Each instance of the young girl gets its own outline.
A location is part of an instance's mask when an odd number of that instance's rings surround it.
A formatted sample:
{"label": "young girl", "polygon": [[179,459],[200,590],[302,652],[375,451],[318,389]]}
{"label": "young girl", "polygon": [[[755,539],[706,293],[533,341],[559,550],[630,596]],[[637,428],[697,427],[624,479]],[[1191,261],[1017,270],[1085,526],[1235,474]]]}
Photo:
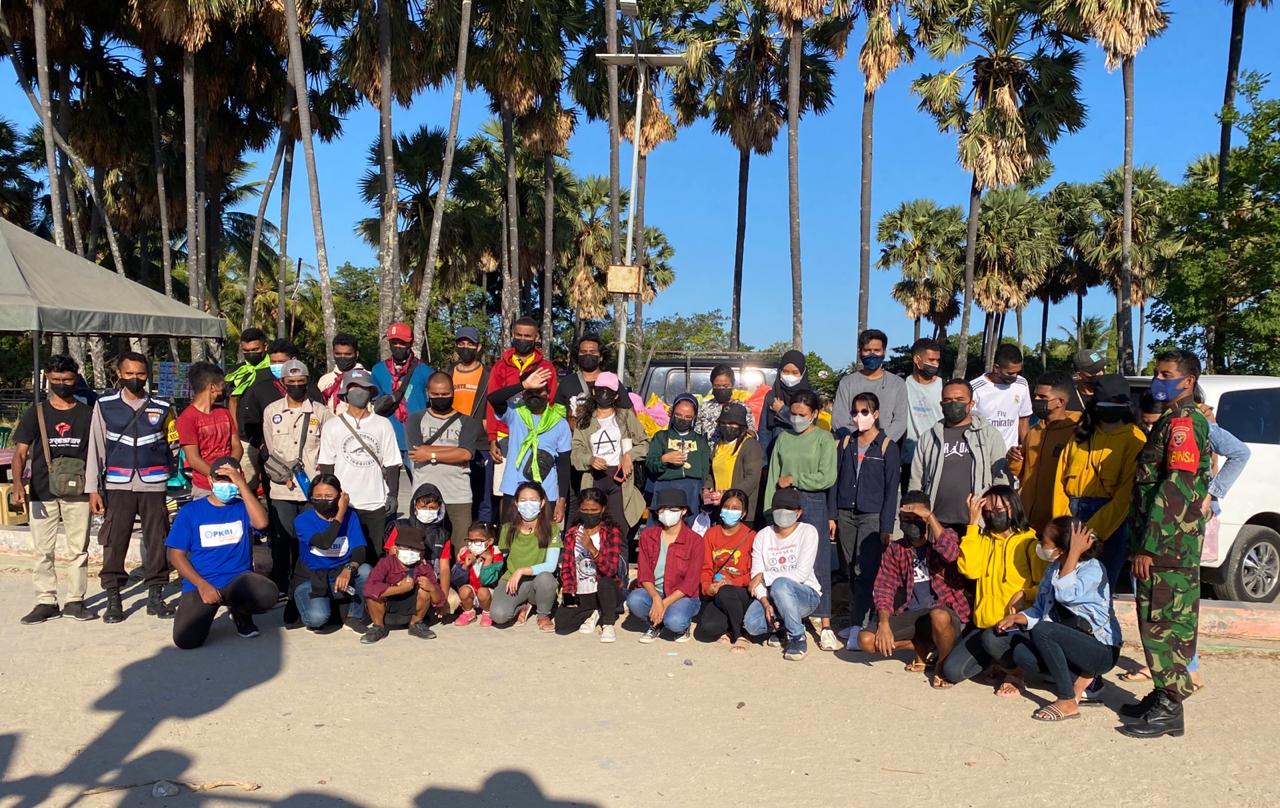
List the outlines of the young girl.
{"label": "young girl", "polygon": [[[494,534],[491,524],[476,521],[468,528],[466,544],[458,552],[451,571],[452,583],[459,599],[461,610],[455,621],[456,626],[468,626],[476,617],[475,607],[478,601],[481,612],[478,623],[482,626],[493,626],[490,611],[493,588],[501,575],[504,556],[500,550],[494,546]],[[444,561],[449,562],[453,553],[449,542],[445,547]]]}
{"label": "young girl", "polygon": [[568,530],[559,562],[563,604],[555,615],[556,634],[567,635],[576,632],[592,634],[597,624],[601,626],[600,643],[616,642],[615,625],[623,595],[623,582],[619,577],[622,548],[622,533],[609,516],[607,496],[598,489],[591,488],[582,490],[577,523]]}
{"label": "young girl", "polygon": [[505,555],[506,570],[494,591],[491,603],[492,621],[497,624],[515,623],[523,624],[535,607],[539,631],[554,632],[551,614],[558,588],[555,573],[562,548],[559,526],[551,523],[545,491],[540,484],[526,481],[520,484],[509,501],[507,518],[501,528],[498,547]]}
{"label": "young girl", "polygon": [[704,557],[701,575],[702,605],[695,636],[701,642],[714,642],[727,637],[732,643],[731,653],[745,654],[751,645],[743,633],[743,618],[753,598],[747,588],[751,578],[751,559],[755,532],[744,523],[748,508],[748,496],[743,490],[729,489],[720,498],[719,523],[710,527],[704,537]]}

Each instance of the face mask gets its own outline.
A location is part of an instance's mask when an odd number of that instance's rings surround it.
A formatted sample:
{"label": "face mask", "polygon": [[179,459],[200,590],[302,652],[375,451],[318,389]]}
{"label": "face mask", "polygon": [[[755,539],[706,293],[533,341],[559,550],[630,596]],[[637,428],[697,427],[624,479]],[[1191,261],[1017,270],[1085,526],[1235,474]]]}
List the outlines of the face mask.
{"label": "face mask", "polygon": [[590,372],[594,371],[599,368],[602,358],[598,355],[592,355],[582,354],[577,357],[577,362],[580,368],[585,371]]}
{"label": "face mask", "polygon": [[872,428],[875,424],[876,420],[876,416],[872,415],[855,415],[853,420],[856,428],[859,432],[863,432]]}
{"label": "face mask", "polygon": [[408,360],[411,354],[411,349],[406,346],[402,347],[390,347],[390,353],[392,358],[396,364],[403,364]]}
{"label": "face mask", "polygon": [[968,415],[968,406],[965,402],[949,401],[942,401],[941,406],[945,422],[950,425],[956,425],[965,419]]}
{"label": "face mask", "polygon": [[306,398],[307,392],[307,383],[301,384],[285,384],[286,394],[291,401],[300,402]]}
{"label": "face mask", "polygon": [[864,369],[871,372],[875,372],[883,365],[885,358],[884,356],[873,354],[861,355],[861,361]]}
{"label": "face mask", "polygon": [[1055,550],[1051,550],[1046,548],[1037,542],[1035,549],[1036,554],[1039,559],[1047,563],[1051,563],[1055,560],[1056,556]]}
{"label": "face mask", "polygon": [[1179,387],[1185,378],[1169,379],[1162,379],[1156,378],[1151,381],[1150,391],[1153,398],[1159,402],[1174,402],[1181,394]]}
{"label": "face mask", "polygon": [[487,547],[486,542],[482,541],[469,541],[467,545],[468,551],[475,555],[481,555],[486,551]]}
{"label": "face mask", "polygon": [[738,425],[720,425],[718,429],[721,438],[729,442],[736,441],[742,434],[742,427]]}
{"label": "face mask", "polygon": [[530,412],[536,415],[543,413],[547,407],[547,399],[540,396],[533,396],[524,398],[524,404]]}
{"label": "face mask", "polygon": [[140,395],[146,390],[147,380],[144,378],[127,378],[121,380],[122,387],[135,395]]}
{"label": "face mask", "polygon": [[713,398],[717,403],[724,404],[729,402],[732,398],[732,388],[713,388],[712,393]]}
{"label": "face mask", "polygon": [[467,347],[457,347],[456,352],[459,362],[463,364],[470,364],[474,362],[478,355],[478,349]]}
{"label": "face mask", "polygon": [[919,367],[919,373],[927,378],[933,378],[937,376],[940,370],[939,365],[924,364]]}
{"label": "face mask", "polygon": [[916,519],[900,519],[900,526],[904,537],[910,541],[914,542],[919,540],[923,537],[925,527],[924,523]]}
{"label": "face mask", "polygon": [[731,509],[721,509],[720,514],[721,522],[727,527],[732,527],[738,524],[741,520],[743,514],[741,510]]}
{"label": "face mask", "polygon": [[685,434],[689,432],[693,423],[691,419],[683,418],[672,418],[670,423],[673,430],[680,434]]}
{"label": "face mask", "polygon": [[798,519],[798,512],[794,510],[782,509],[772,511],[772,518],[775,525],[781,529],[787,529],[794,525]]}
{"label": "face mask", "polygon": [[1125,409],[1123,406],[1114,406],[1098,405],[1095,409],[1095,414],[1099,422],[1109,424],[1119,423],[1124,419]]}
{"label": "face mask", "polygon": [[603,516],[603,512],[589,513],[580,513],[579,520],[583,527],[590,529],[596,527],[601,523]]}
{"label": "face mask", "polygon": [[50,393],[59,397],[66,399],[71,397],[75,389],[75,384],[56,384],[50,383],[48,387]]}
{"label": "face mask", "polygon": [[431,397],[429,400],[431,410],[437,413],[444,414],[452,411],[454,398],[452,396],[441,396],[439,397]]}
{"label": "face mask", "polygon": [[1010,529],[1010,518],[1008,512],[983,512],[983,520],[988,530],[995,533],[1004,533]]}
{"label": "face mask", "polygon": [[1033,415],[1042,420],[1046,419],[1050,412],[1050,401],[1041,399],[1033,399],[1032,404]]}
{"label": "face mask", "polygon": [[284,365],[284,363],[271,363],[269,367],[273,377],[277,380],[281,378]]}
{"label": "face mask", "polygon": [[675,526],[681,519],[682,513],[678,510],[674,510],[669,509],[659,511],[658,518],[659,522],[665,527],[669,528]]}
{"label": "face mask", "polygon": [[809,428],[813,423],[813,419],[804,416],[792,415],[790,418],[791,425],[794,432],[799,433],[803,432]]}
{"label": "face mask", "polygon": [[324,499],[312,498],[311,503],[317,514],[324,518],[332,518],[337,514],[338,508],[338,501],[335,499]]}
{"label": "face mask", "polygon": [[234,501],[239,495],[239,490],[237,484],[230,482],[213,482],[211,487],[213,495],[219,500],[224,503],[228,503]]}
{"label": "face mask", "polygon": [[256,367],[266,355],[264,351],[257,351],[253,352],[244,352],[244,360],[248,365]]}
{"label": "face mask", "polygon": [[347,393],[347,403],[352,407],[359,409],[363,409],[368,406],[372,398],[372,392],[366,388],[357,387],[349,389]]}
{"label": "face mask", "polygon": [[999,385],[1010,385],[1015,383],[1017,379],[1017,374],[1008,374],[999,370],[997,370],[992,373],[992,378],[995,383]]}
{"label": "face mask", "polygon": [[432,508],[420,508],[415,511],[418,520],[426,524],[432,524],[441,520],[443,513],[441,510]]}
{"label": "face mask", "polygon": [[614,391],[606,389],[601,389],[594,392],[593,397],[595,402],[598,407],[606,408],[613,407],[616,401],[617,395]]}
{"label": "face mask", "polygon": [[338,371],[345,373],[353,368],[356,363],[356,357],[335,357],[335,366]]}
{"label": "face mask", "polygon": [[798,375],[786,374],[781,374],[779,378],[783,386],[788,387],[793,387],[800,383],[802,377]]}
{"label": "face mask", "polygon": [[411,566],[417,564],[421,559],[421,554],[418,550],[404,549],[397,549],[397,557],[402,564],[406,566]]}
{"label": "face mask", "polygon": [[517,355],[522,356],[527,356],[534,350],[534,341],[528,339],[516,338],[511,341],[511,346]]}
{"label": "face mask", "polygon": [[534,521],[543,513],[543,507],[542,502],[525,500],[517,502],[517,511],[521,518],[528,522]]}

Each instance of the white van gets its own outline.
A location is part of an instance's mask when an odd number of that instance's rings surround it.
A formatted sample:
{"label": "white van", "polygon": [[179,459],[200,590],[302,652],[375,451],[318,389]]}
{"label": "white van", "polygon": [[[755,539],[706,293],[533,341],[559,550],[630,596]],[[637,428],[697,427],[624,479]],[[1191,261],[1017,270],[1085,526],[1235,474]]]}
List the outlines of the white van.
{"label": "white van", "polygon": [[[1280,476],[1280,377],[1222,376],[1201,376],[1200,383],[1206,403],[1214,408],[1218,425],[1249,445],[1251,457],[1244,471],[1221,504],[1219,543],[1216,554],[1202,556],[1202,577],[1221,599],[1249,602],[1272,602],[1280,595],[1280,487],[1271,475]],[[1130,378],[1133,389],[1139,395],[1149,387],[1149,379]]]}

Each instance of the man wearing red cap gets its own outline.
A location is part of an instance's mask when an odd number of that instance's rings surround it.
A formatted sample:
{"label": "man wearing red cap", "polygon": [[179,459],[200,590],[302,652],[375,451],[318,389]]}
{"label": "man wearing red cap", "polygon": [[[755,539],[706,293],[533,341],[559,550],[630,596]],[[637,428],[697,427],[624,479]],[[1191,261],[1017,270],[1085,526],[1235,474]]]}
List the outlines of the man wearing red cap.
{"label": "man wearing red cap", "polygon": [[372,406],[376,413],[389,419],[395,431],[404,466],[411,469],[411,461],[408,455],[405,427],[410,412],[417,412],[427,409],[427,382],[433,371],[431,367],[418,359],[413,350],[413,334],[409,324],[398,322],[392,324],[386,333],[391,355],[388,359],[374,366],[371,374],[379,393]]}

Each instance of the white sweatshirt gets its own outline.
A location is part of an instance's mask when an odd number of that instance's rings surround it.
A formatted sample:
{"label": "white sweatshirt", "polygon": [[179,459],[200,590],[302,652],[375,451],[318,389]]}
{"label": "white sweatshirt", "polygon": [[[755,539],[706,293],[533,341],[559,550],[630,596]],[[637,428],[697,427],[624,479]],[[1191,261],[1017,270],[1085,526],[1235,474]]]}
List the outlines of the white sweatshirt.
{"label": "white sweatshirt", "polygon": [[798,523],[793,531],[786,537],[778,537],[775,526],[769,525],[757,533],[753,543],[751,573],[752,577],[763,573],[764,585],[770,586],[779,578],[787,578],[804,585],[821,594],[821,586],[814,572],[814,565],[821,543],[816,528],[806,523]]}

